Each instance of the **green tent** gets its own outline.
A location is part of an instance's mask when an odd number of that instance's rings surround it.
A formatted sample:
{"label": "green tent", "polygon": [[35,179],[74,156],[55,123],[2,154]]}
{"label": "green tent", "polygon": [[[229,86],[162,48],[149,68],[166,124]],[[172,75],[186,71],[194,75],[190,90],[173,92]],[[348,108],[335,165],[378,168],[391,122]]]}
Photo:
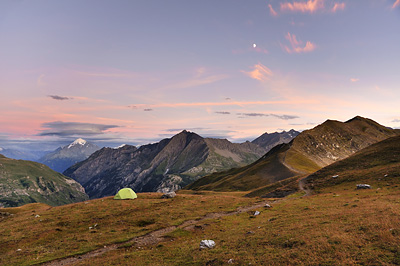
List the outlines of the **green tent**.
{"label": "green tent", "polygon": [[119,190],[117,194],[115,195],[114,199],[133,199],[137,198],[137,196],[135,192],[130,188],[124,188],[120,190]]}

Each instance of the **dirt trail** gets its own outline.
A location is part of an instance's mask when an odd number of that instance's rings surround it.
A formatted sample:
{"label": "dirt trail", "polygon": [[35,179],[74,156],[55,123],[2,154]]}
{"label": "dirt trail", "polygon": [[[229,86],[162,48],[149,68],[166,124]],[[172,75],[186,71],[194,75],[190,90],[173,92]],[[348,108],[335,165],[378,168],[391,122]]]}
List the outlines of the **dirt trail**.
{"label": "dirt trail", "polygon": [[[41,265],[46,266],[62,266],[69,265],[88,259],[99,256],[107,252],[118,249],[119,247],[131,244],[133,244],[139,247],[142,247],[156,244],[165,240],[164,236],[169,233],[179,228],[186,229],[192,227],[197,224],[207,219],[217,219],[221,217],[229,216],[238,214],[250,211],[254,209],[263,207],[267,204],[273,204],[269,201],[263,201],[247,207],[239,207],[236,211],[230,212],[224,212],[210,213],[198,219],[188,220],[177,226],[171,226],[154,231],[142,236],[135,237],[125,242],[114,244],[95,250],[89,252],[85,254],[76,256],[69,257],[52,261],[41,264]],[[273,202],[276,203],[282,200],[278,200]]]}
{"label": "dirt trail", "polygon": [[299,180],[299,189],[305,192],[306,194],[303,196],[310,196],[312,194],[312,190],[307,187],[305,182],[305,178],[303,178]]}

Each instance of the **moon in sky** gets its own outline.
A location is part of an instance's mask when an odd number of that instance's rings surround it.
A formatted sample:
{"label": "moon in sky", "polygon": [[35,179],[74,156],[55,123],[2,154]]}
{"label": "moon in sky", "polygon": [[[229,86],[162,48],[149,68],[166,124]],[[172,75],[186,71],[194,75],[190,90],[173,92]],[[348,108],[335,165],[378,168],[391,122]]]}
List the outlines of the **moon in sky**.
{"label": "moon in sky", "polygon": [[254,42],[253,47],[253,48],[257,48],[255,47],[257,46]]}

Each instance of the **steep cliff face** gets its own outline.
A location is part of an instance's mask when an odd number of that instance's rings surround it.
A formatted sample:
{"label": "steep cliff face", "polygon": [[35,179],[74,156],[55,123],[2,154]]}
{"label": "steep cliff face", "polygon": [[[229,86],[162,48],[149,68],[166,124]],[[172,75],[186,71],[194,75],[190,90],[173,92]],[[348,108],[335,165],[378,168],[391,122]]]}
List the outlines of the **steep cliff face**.
{"label": "steep cliff face", "polygon": [[40,202],[54,206],[87,200],[88,198],[83,187],[75,181],[59,173],[52,170],[48,167],[37,162],[10,159],[4,156],[0,155],[0,204],[4,207],[10,207],[19,206],[28,203]]}
{"label": "steep cliff face", "polygon": [[85,188],[88,194],[93,198],[112,195],[122,187],[132,187],[136,192],[155,191],[166,192],[178,189],[209,173],[228,169],[232,167],[239,167],[255,161],[264,154],[265,150],[252,143],[242,144],[235,144],[225,140],[205,139],[194,133],[183,131],[170,139],[165,139],[157,143],[142,146],[138,149],[128,145],[118,149],[104,148],[96,152],[86,160],[77,164],[66,170],[64,174],[80,182]]}
{"label": "steep cliff face", "polygon": [[187,187],[188,189],[201,190],[216,190],[220,191],[239,190],[250,190],[298,175],[312,173],[325,166],[345,158],[370,145],[398,134],[395,130],[383,126],[371,120],[358,116],[346,122],[328,120],[322,124],[312,129],[304,131],[301,133],[288,144],[280,144],[272,149],[260,159],[254,163],[239,169],[234,169],[205,176]]}

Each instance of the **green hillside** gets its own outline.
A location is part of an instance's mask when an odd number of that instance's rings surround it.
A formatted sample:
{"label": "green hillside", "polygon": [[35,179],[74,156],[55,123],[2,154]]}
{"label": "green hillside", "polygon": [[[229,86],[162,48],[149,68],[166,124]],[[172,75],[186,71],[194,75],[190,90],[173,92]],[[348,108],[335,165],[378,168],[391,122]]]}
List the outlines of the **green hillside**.
{"label": "green hillside", "polygon": [[80,184],[69,178],[59,173],[52,170],[48,167],[42,164],[30,161],[18,160],[10,159],[0,155],[0,204],[7,207],[19,206],[28,203],[32,203],[39,202],[48,204],[53,206],[83,201],[88,198]]}

